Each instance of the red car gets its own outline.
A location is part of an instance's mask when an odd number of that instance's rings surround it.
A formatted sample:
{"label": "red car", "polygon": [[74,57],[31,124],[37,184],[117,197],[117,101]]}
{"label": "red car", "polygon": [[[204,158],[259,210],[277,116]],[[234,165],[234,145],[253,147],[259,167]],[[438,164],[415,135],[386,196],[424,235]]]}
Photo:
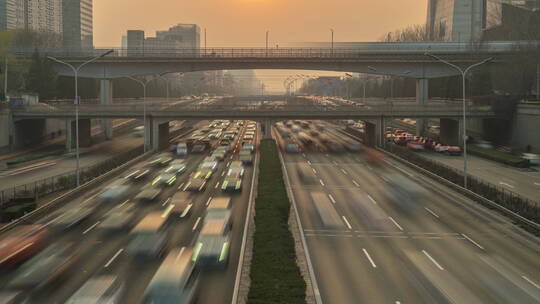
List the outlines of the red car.
{"label": "red car", "polygon": [[0,239],[0,268],[10,268],[17,265],[33,256],[38,251],[43,248],[49,236],[48,230],[39,225],[23,225],[12,229],[14,230],[8,232],[6,236]]}
{"label": "red car", "polygon": [[454,155],[458,156],[462,154],[462,149],[460,147],[456,146],[449,146],[446,151],[449,155]]}

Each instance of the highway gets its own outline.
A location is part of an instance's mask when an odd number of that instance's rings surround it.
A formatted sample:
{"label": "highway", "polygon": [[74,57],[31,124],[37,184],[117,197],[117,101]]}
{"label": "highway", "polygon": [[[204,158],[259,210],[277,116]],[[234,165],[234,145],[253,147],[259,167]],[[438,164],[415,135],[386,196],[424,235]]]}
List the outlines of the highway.
{"label": "highway", "polygon": [[[298,212],[318,288],[314,294],[324,303],[540,303],[540,244],[536,238],[517,228],[508,220],[423,177],[393,160],[374,161],[364,153],[353,152],[333,153],[314,151],[306,148],[304,153],[283,153],[287,178]],[[334,125],[318,122],[327,128],[323,133],[343,141],[347,138]],[[315,204],[312,198],[312,193],[322,193],[324,199]],[[313,137],[313,142],[318,143],[317,137]],[[292,137],[299,135],[291,132]]]}
{"label": "highway", "polygon": [[[126,253],[126,248],[133,236],[127,231],[112,234],[100,231],[99,226],[108,212],[117,208],[122,208],[128,204],[134,204],[136,220],[153,211],[165,212],[171,197],[182,188],[203,160],[208,154],[208,150],[202,154],[190,154],[185,158],[186,170],[181,174],[173,185],[163,189],[153,203],[138,202],[135,197],[141,190],[142,186],[152,181],[153,177],[147,177],[144,181],[132,183],[126,193],[110,202],[100,199],[100,194],[111,184],[124,181],[129,172],[146,164],[148,160],[136,164],[113,180],[89,192],[65,206],[60,211],[39,220],[38,224],[49,228],[53,235],[49,245],[74,243],[78,254],[74,262],[64,271],[59,279],[45,289],[28,289],[31,303],[63,303],[70,297],[86,282],[95,275],[108,274],[119,277],[124,286],[120,303],[141,303],[146,288],[163,259],[138,260]],[[220,162],[216,171],[208,181],[206,189],[202,192],[193,194],[193,207],[187,218],[179,219],[175,218],[167,227],[167,252],[173,248],[184,248],[193,247],[197,236],[203,224],[206,208],[212,197],[231,197],[233,226],[231,231],[230,254],[228,263],[224,269],[200,269],[197,303],[230,303],[233,296],[241,250],[244,227],[253,189],[251,185],[256,175],[256,165],[246,166],[241,191],[233,193],[226,193],[221,190],[221,184],[232,161],[238,158],[238,148]],[[68,229],[59,231],[52,226],[61,213],[73,207],[91,203],[92,213],[79,224]],[[8,290],[6,283],[11,281],[17,274],[17,270],[0,273],[0,292]],[[244,125],[235,139],[236,144],[240,144],[244,131]],[[254,142],[257,143],[259,130],[257,130]],[[217,140],[213,140],[211,144],[217,144]],[[156,177],[160,170],[154,172]],[[202,121],[200,125],[209,123]]]}

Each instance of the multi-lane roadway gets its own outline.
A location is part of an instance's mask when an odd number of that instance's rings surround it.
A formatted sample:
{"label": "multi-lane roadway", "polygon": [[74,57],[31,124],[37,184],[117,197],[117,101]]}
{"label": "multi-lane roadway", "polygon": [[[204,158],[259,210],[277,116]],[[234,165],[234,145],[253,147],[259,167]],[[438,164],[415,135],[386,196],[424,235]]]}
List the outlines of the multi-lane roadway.
{"label": "multi-lane roadway", "polygon": [[[305,148],[303,153],[283,155],[288,185],[291,189],[305,238],[315,280],[315,296],[324,303],[540,303],[540,244],[536,238],[518,229],[508,220],[423,177],[393,160],[383,159],[376,161],[364,153],[348,152],[337,154],[318,152]],[[350,140],[330,124],[325,124],[326,129],[323,133],[343,141]]]}
{"label": "multi-lane roadway", "polygon": [[[86,282],[97,275],[107,274],[119,278],[123,286],[121,303],[138,303],[142,300],[146,288],[163,260],[158,258],[141,261],[127,253],[127,247],[133,236],[128,230],[117,233],[104,233],[100,228],[100,223],[104,221],[107,214],[117,208],[123,208],[131,203],[135,209],[136,222],[152,211],[165,212],[172,196],[183,189],[186,183],[210,151],[206,150],[204,154],[190,154],[185,159],[186,169],[171,186],[164,188],[156,199],[151,203],[138,202],[135,197],[145,185],[152,182],[153,176],[157,176],[161,169],[157,169],[152,177],[147,177],[144,181],[128,182],[129,189],[111,202],[100,199],[100,195],[109,185],[126,182],[125,178],[132,169],[128,169],[113,180],[89,192],[65,206],[60,210],[34,223],[45,226],[53,236],[49,238],[48,247],[60,244],[74,244],[77,254],[69,266],[53,284],[42,290],[30,288],[23,291],[29,294],[31,303],[63,303],[70,297]],[[224,269],[205,269],[200,271],[197,303],[230,303],[234,293],[245,225],[248,207],[253,199],[252,181],[256,175],[256,165],[246,166],[241,191],[232,193],[222,191],[221,185],[232,162],[238,158],[239,148],[243,137],[244,125],[234,139],[235,150],[219,163],[217,169],[208,181],[205,190],[192,195],[193,207],[187,217],[182,219],[175,218],[167,228],[167,251],[173,248],[192,248],[203,224],[206,208],[212,198],[221,197],[230,197],[232,201],[232,216],[233,224],[230,236],[230,251],[228,263]],[[59,230],[55,223],[63,212],[78,205],[91,205],[92,213],[81,222],[67,229]],[[9,291],[8,282],[21,275],[20,268],[0,273],[0,289],[4,292]],[[139,168],[150,160],[133,165],[133,168]],[[219,138],[210,142],[215,146]],[[253,141],[257,143],[258,131]]]}

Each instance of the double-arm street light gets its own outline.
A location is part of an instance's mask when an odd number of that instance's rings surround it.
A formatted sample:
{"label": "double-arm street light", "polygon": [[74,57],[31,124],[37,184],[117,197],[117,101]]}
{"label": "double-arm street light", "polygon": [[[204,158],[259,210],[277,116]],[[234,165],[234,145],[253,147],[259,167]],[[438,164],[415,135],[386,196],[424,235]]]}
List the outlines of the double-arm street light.
{"label": "double-arm street light", "polygon": [[464,69],[435,55],[429,53],[425,53],[425,55],[429,56],[455,69],[461,73],[462,79],[463,110],[463,143],[464,165],[464,188],[468,188],[467,173],[467,146],[466,123],[466,77],[468,72],[473,68],[489,62],[493,60],[492,57],[485,59],[482,61],[471,65]]}
{"label": "double-arm street light", "polygon": [[67,66],[71,68],[74,74],[75,82],[75,109],[76,141],[76,187],[80,186],[80,166],[79,143],[79,109],[80,99],[78,95],[78,74],[81,68],[86,65],[95,61],[109,54],[113,53],[113,49],[108,51],[85,62],[76,67],[69,63],[60,60],[54,57],[47,56],[48,59]]}
{"label": "double-arm street light", "polygon": [[143,139],[144,141],[143,146],[143,150],[145,154],[147,151],[147,134],[148,132],[146,114],[146,88],[149,82],[150,83],[153,79],[153,78],[142,80],[136,78],[131,76],[125,76],[128,78],[140,84],[143,88],[143,116],[144,134]]}

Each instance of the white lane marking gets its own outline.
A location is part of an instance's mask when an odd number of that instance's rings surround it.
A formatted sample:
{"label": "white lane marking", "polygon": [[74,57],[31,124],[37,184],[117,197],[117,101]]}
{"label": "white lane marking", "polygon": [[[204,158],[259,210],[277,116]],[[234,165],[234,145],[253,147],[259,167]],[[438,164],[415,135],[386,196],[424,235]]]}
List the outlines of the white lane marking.
{"label": "white lane marking", "polygon": [[183,187],[184,183],[181,183],[178,187],[177,189],[179,190]]}
{"label": "white lane marking", "polygon": [[369,170],[373,170],[374,169],[370,166],[366,164],[366,166]]}
{"label": "white lane marking", "polygon": [[223,177],[224,176],[226,172],[224,170],[221,175]]}
{"label": "white lane marking", "polygon": [[373,204],[377,204],[377,203],[368,193],[367,197],[371,200]]}
{"label": "white lane marking", "polygon": [[434,212],[430,209],[426,207],[424,207],[426,211],[427,211],[437,218],[439,218],[439,216]]}
{"label": "white lane marking", "polygon": [[320,179],[319,181],[322,186],[325,186],[324,182]]}
{"label": "white lane marking", "polygon": [[389,183],[389,180],[385,177],[381,175],[382,176],[380,176],[382,180],[388,183]]}
{"label": "white lane marking", "polygon": [[403,231],[403,228],[391,217],[389,217],[389,218],[399,230]]}
{"label": "white lane marking", "polygon": [[185,246],[183,247],[182,247],[179,253],[176,258],[176,260],[177,262],[185,250]]}
{"label": "white lane marking", "polygon": [[91,197],[87,199],[82,202],[84,204],[89,201],[95,198],[98,194],[97,193],[91,196]]}
{"label": "white lane marking", "polygon": [[506,186],[513,189],[514,187],[514,186],[509,184],[505,182],[499,182],[500,185]]}
{"label": "white lane marking", "polygon": [[97,222],[88,228],[83,232],[83,235],[87,233],[97,226],[100,222],[101,221],[97,221]]}
{"label": "white lane marking", "polygon": [[341,169],[342,173],[346,175],[348,175],[347,171],[343,169]]}
{"label": "white lane marking", "polygon": [[307,160],[307,163],[311,166],[312,165],[311,161]]}
{"label": "white lane marking", "polygon": [[540,289],[540,286],[525,276],[522,276],[522,278],[531,284],[538,289]]}
{"label": "white lane marking", "polygon": [[6,257],[4,259],[0,260],[0,264],[1,264],[8,260],[17,255],[21,252],[25,250],[29,247],[33,245],[34,243],[32,242],[30,243],[29,243],[24,246],[16,251],[12,253]]}
{"label": "white lane marking", "polygon": [[432,256],[427,253],[427,251],[423,250],[422,251],[424,254],[425,255],[441,270],[445,270],[444,269]]}
{"label": "white lane marking", "polygon": [[357,187],[361,187],[360,186],[355,180],[352,180],[353,184]]}
{"label": "white lane marking", "polygon": [[401,304],[401,302],[399,301],[395,301],[395,304]]}
{"label": "white lane marking", "polygon": [[534,185],[540,186],[540,183],[535,182]]}
{"label": "white lane marking", "polygon": [[349,222],[345,216],[342,216],[343,219],[345,223],[350,230],[352,230],[352,228]]}
{"label": "white lane marking", "polygon": [[312,170],[316,175],[317,173],[317,172],[313,167]]}
{"label": "white lane marking", "polygon": [[230,160],[227,164],[227,167],[229,167],[231,163]]}
{"label": "white lane marking", "polygon": [[124,202],[117,206],[117,208],[121,208],[123,206],[130,201],[128,200],[130,199],[124,201]]}
{"label": "white lane marking", "polygon": [[216,190],[218,188],[220,183],[218,183],[220,182],[216,183],[215,188]]}
{"label": "white lane marking", "polygon": [[462,236],[472,243],[479,248],[483,250],[486,250],[483,247],[476,242],[466,235],[462,233],[461,234]]}
{"label": "white lane marking", "polygon": [[170,197],[166,199],[162,205],[163,206],[165,206],[171,199],[171,197]]}
{"label": "white lane marking", "polygon": [[336,202],[334,198],[331,194],[328,194],[329,199],[331,200],[334,205]]}
{"label": "white lane marking", "polygon": [[373,268],[376,268],[377,267],[373,260],[372,259],[370,255],[364,247],[363,249],[362,249],[365,255],[371,264]]}
{"label": "white lane marking", "polygon": [[325,154],[326,157],[330,157],[330,155],[329,154]]}
{"label": "white lane marking", "polygon": [[305,159],[306,158],[306,154],[304,153],[302,153],[302,155]]}
{"label": "white lane marking", "polygon": [[213,197],[211,197],[213,196],[209,197],[206,203],[206,205],[207,207],[210,203]]}
{"label": "white lane marking", "polygon": [[137,170],[128,175],[123,178],[128,179],[132,176],[139,172],[139,170]]}
{"label": "white lane marking", "polygon": [[104,268],[108,268],[117,257],[122,253],[124,249],[119,249],[116,253],[104,266]]}
{"label": "white lane marking", "polygon": [[200,218],[199,216],[195,223],[192,229],[192,231],[195,231],[201,220],[201,216]]}
{"label": "white lane marking", "polygon": [[338,163],[334,160],[332,161],[334,165],[338,165]]}

